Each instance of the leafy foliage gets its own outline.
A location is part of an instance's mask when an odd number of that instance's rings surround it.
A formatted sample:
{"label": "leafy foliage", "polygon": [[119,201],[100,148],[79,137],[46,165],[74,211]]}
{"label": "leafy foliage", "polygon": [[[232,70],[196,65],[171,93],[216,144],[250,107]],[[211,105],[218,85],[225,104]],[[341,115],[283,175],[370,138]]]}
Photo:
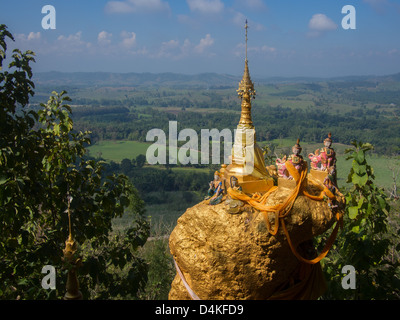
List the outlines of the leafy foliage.
{"label": "leafy foliage", "polygon": [[[374,148],[371,144],[353,141],[353,148],[345,150],[348,155],[347,160],[352,160],[352,167],[348,176],[348,182],[354,185],[346,194],[346,212],[343,232],[338,238],[336,246],[331,255],[325,262],[325,267],[330,287],[330,298],[349,299],[385,299],[399,297],[398,289],[400,284],[399,273],[399,261],[392,261],[387,258],[388,250],[398,243],[398,235],[388,237],[390,207],[385,192],[374,184],[374,170],[367,162],[366,153]],[[357,290],[344,290],[341,286],[340,271],[344,265],[353,265],[357,273],[356,277],[357,285]]]}
{"label": "leafy foliage", "polygon": [[164,300],[168,299],[168,295],[171,287],[171,284],[176,274],[176,270],[169,249],[168,241],[169,237],[164,235],[172,233],[172,225],[168,225],[161,221],[154,223],[152,230],[152,235],[141,251],[142,255],[149,264],[148,281],[144,290],[141,295],[141,299],[148,300]]}
{"label": "leafy foliage", "polygon": [[[61,298],[65,292],[67,266],[62,263],[64,243],[68,236],[67,196],[71,196],[72,232],[77,242],[81,245],[79,253],[83,259],[83,265],[78,271],[81,290],[85,298],[101,298],[136,297],[137,293],[146,284],[147,264],[135,255],[136,250],[145,243],[149,232],[148,224],[144,217],[144,204],[136,190],[123,175],[103,177],[103,163],[85,159],[86,147],[90,143],[89,132],[73,133],[73,122],[71,118],[71,107],[64,103],[70,101],[65,92],[53,92],[47,104],[42,104],[39,111],[29,110],[29,99],[34,93],[30,63],[34,61],[34,53],[30,51],[23,53],[15,49],[7,71],[0,73],[0,263],[0,296],[9,299],[30,299]],[[53,265],[57,271],[57,288],[51,292],[41,289],[42,269],[44,265]],[[113,233],[112,222],[114,218],[122,216],[127,210],[132,220],[127,230],[120,234]],[[6,38],[14,39],[5,25],[0,25],[0,68],[6,56]]]}

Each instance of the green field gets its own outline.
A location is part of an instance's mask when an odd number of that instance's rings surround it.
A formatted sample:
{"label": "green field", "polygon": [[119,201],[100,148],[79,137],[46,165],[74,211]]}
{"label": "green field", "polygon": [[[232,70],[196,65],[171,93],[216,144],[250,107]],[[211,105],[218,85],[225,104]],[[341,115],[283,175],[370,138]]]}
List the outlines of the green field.
{"label": "green field", "polygon": [[[398,159],[386,157],[386,156],[371,155],[366,158],[369,165],[373,168],[375,177],[375,182],[377,186],[382,187],[386,190],[389,190],[393,185],[392,170],[389,168],[399,168],[400,162]],[[346,161],[346,156],[338,156],[337,166],[338,170],[338,185],[340,186],[345,184],[352,165],[352,163],[350,160]]]}
{"label": "green field", "polygon": [[134,159],[140,154],[146,155],[147,148],[152,144],[148,143],[133,141],[100,141],[93,145],[88,148],[90,156],[95,157],[100,157],[108,161],[121,162],[122,159]]}
{"label": "green field", "polygon": [[[115,141],[105,140],[96,143],[88,148],[90,156],[97,158],[101,157],[102,158],[108,161],[112,161],[120,163],[124,159],[134,159],[140,154],[146,155],[147,150],[153,143],[140,142],[136,141],[129,141],[121,140]],[[167,144],[166,148],[167,156],[168,161],[168,150],[175,150],[175,147],[171,148]],[[179,151],[183,149],[178,146],[176,154],[179,154]],[[199,162],[201,158],[201,149],[198,156]],[[157,147],[159,151],[164,148],[160,147]],[[210,146],[210,155],[212,151]],[[221,152],[223,152],[223,148],[221,148]]]}

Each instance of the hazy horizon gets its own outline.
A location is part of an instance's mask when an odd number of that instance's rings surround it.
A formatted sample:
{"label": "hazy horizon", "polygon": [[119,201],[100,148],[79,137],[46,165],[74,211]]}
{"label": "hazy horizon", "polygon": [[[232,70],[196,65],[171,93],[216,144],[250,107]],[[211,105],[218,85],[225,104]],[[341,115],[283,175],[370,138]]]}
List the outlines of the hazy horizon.
{"label": "hazy horizon", "polygon": [[[39,71],[34,74],[54,73],[69,74],[76,74],[80,73],[89,74],[101,73],[110,74],[119,74],[124,75],[135,74],[142,75],[149,74],[153,75],[166,74],[180,75],[187,76],[195,76],[209,74],[215,74],[221,76],[238,77],[242,77],[243,73],[237,74],[229,73],[207,72],[184,73],[182,72],[146,72],[148,71],[140,72],[136,72],[130,71],[124,72],[102,71],[101,70],[95,71],[68,71],[51,70],[47,71]],[[367,77],[387,77],[396,75],[400,75],[400,71],[388,74],[358,74],[360,75],[350,74],[338,76],[313,76],[303,75],[283,76],[277,75],[273,76],[269,75],[261,75],[253,74],[250,68],[250,74],[252,78],[264,79],[275,78],[283,78],[294,79],[299,78],[322,79],[326,79],[326,80],[338,78]]]}

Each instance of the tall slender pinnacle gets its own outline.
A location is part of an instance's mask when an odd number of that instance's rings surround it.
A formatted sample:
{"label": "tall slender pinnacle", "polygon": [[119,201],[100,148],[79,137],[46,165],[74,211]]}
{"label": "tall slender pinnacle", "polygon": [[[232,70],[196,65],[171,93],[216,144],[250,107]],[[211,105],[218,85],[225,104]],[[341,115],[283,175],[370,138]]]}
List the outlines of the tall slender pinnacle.
{"label": "tall slender pinnacle", "polygon": [[246,51],[245,55],[246,59],[245,57],[246,62],[247,60],[248,43],[248,23],[246,18],[245,27],[245,31],[246,29],[245,36]]}
{"label": "tall slender pinnacle", "polygon": [[251,116],[251,98],[255,97],[256,93],[253,82],[251,80],[248,65],[247,53],[248,31],[248,24],[246,18],[245,29],[246,52],[245,55],[245,67],[243,77],[240,83],[239,82],[239,87],[237,91],[239,96],[242,100],[242,105],[241,116],[239,124],[243,125],[247,127],[253,127]]}

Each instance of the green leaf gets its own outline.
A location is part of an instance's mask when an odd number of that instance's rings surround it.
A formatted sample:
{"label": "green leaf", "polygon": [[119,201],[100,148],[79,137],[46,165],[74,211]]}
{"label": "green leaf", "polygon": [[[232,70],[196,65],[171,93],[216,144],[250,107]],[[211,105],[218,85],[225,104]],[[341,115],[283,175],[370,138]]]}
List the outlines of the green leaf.
{"label": "green leaf", "polygon": [[351,230],[352,232],[357,234],[361,231],[359,229],[361,228],[358,226],[354,226]]}
{"label": "green leaf", "polygon": [[367,183],[368,179],[368,175],[366,174],[365,174],[362,176],[359,175],[355,173],[352,176],[352,183],[359,186],[363,186]]}
{"label": "green leaf", "polygon": [[352,165],[352,167],[355,173],[360,174],[358,175],[363,175],[367,173],[367,166],[365,165],[359,164],[359,162],[355,160],[353,160]]}
{"label": "green leaf", "polygon": [[23,286],[28,285],[29,283],[28,279],[22,278],[24,279],[20,279],[18,282],[18,285]]}
{"label": "green leaf", "polygon": [[57,124],[55,125],[54,126],[54,131],[55,135],[58,135],[56,136],[60,135],[60,126],[61,125]]}
{"label": "green leaf", "polygon": [[366,151],[374,149],[373,145],[369,143],[364,143],[362,146],[363,150]]}
{"label": "green leaf", "polygon": [[359,170],[360,164],[354,159],[352,163],[352,167],[354,171],[354,172],[359,173]]}
{"label": "green leaf", "polygon": [[356,206],[352,206],[354,207],[349,207],[349,218],[351,219],[355,219],[357,217],[358,213],[358,207]]}
{"label": "green leaf", "polygon": [[364,203],[364,199],[366,198],[362,197],[361,197],[358,203],[358,208],[360,209]]}
{"label": "green leaf", "polygon": [[377,199],[380,207],[381,209],[385,209],[387,205],[386,201],[380,196],[376,196]]}
{"label": "green leaf", "polygon": [[355,159],[359,164],[363,164],[365,160],[365,151],[361,150],[360,149],[357,153],[356,157],[355,158]]}
{"label": "green leaf", "polygon": [[0,185],[1,185],[5,184],[8,180],[8,179],[4,177],[0,177]]}

